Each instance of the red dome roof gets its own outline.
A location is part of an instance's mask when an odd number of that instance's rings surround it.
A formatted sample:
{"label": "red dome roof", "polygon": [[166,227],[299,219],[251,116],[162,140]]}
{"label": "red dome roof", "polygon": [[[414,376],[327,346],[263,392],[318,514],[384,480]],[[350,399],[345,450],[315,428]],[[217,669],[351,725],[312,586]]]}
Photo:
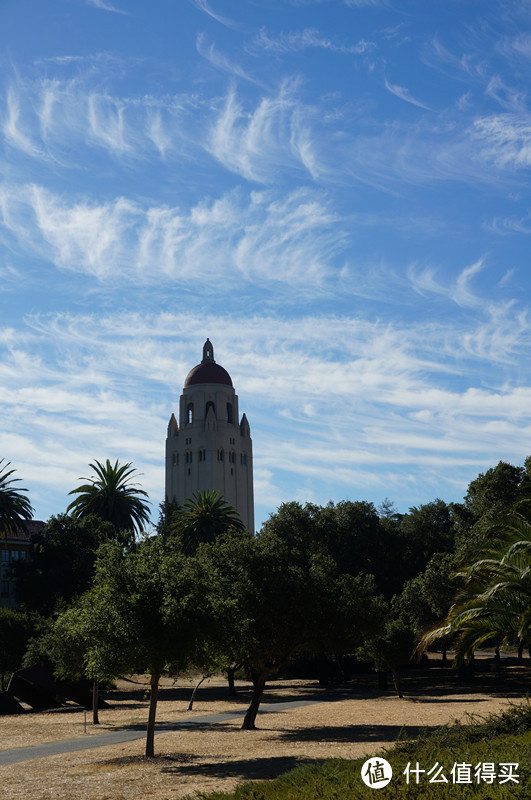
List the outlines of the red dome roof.
{"label": "red dome roof", "polygon": [[186,387],[191,385],[207,383],[222,384],[233,386],[232,381],[228,372],[219,364],[212,362],[202,362],[191,370],[186,377],[184,385]]}
{"label": "red dome roof", "polygon": [[228,372],[220,365],[215,362],[213,355],[213,348],[208,338],[203,348],[203,358],[202,362],[194,367],[188,374],[185,380],[184,386],[185,388],[191,385],[203,384],[207,383],[233,386],[231,378]]}

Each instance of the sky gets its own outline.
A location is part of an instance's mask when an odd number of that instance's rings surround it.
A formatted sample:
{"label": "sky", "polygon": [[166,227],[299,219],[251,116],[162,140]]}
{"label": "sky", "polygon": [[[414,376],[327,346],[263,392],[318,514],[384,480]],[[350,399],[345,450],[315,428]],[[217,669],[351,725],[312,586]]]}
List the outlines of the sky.
{"label": "sky", "polygon": [[77,0],[0,0],[0,457],[11,463],[40,520],[64,511],[93,460],[132,462],[151,500],[154,521],[164,494],[164,448],[168,419],[177,406],[187,372],[201,360],[203,342],[209,336],[217,359],[230,373],[253,436],[256,528],[284,501],[392,500],[400,512],[434,499],[461,501],[471,480],[502,459],[520,465],[531,452],[531,334],[529,317],[531,206],[531,0]]}

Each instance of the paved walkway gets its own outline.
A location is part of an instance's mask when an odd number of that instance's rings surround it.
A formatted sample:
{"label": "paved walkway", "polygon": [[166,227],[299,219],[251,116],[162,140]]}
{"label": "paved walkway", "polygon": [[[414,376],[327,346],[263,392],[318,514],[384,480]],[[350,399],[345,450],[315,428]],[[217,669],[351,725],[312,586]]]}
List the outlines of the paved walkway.
{"label": "paved walkway", "polygon": [[[127,729],[91,735],[83,738],[59,741],[8,750],[0,751],[0,766],[77,751],[109,746],[146,737],[146,724],[132,726]],[[220,724],[232,718],[244,715],[246,708],[235,711],[221,712],[202,716],[187,720],[156,724],[155,734],[188,729],[207,724]],[[259,708],[259,714],[266,713],[277,713],[287,709],[291,709],[323,701],[321,700],[300,700],[265,704]]]}

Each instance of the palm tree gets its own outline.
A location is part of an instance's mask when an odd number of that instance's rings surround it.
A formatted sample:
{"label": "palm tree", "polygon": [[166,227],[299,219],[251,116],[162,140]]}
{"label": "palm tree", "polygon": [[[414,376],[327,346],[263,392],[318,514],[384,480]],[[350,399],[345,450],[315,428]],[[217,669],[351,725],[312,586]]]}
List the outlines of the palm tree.
{"label": "palm tree", "polygon": [[212,542],[230,529],[244,531],[244,526],[239,517],[237,510],[233,507],[217,491],[209,489],[203,491],[195,491],[191,498],[186,500],[178,511],[174,515],[173,531],[180,539],[184,552],[188,554],[194,553],[200,543]]}
{"label": "palm tree", "polygon": [[485,547],[473,563],[458,573],[465,581],[465,586],[458,595],[444,622],[426,633],[419,644],[418,653],[443,636],[457,636],[455,647],[457,661],[470,657],[483,642],[491,638],[517,639],[522,643],[531,641],[531,499],[525,498],[519,502],[511,512],[493,525],[492,532],[496,535]]}
{"label": "palm tree", "polygon": [[136,472],[131,463],[120,465],[118,459],[113,466],[108,458],[104,464],[97,461],[88,465],[96,472],[96,477],[79,479],[91,481],[71,491],[70,495],[78,495],[67,508],[67,513],[71,512],[74,517],[80,518],[93,514],[112,524],[117,532],[141,530],[144,524],[149,523],[149,514],[148,503],[141,498],[148,496],[146,492],[130,481]]}
{"label": "palm tree", "polygon": [[32,519],[33,509],[28,498],[20,493],[28,490],[23,488],[15,489],[11,485],[21,479],[9,477],[15,473],[14,469],[8,470],[10,462],[4,463],[4,459],[0,459],[0,529],[6,534],[15,534],[18,528],[26,529],[25,521]]}

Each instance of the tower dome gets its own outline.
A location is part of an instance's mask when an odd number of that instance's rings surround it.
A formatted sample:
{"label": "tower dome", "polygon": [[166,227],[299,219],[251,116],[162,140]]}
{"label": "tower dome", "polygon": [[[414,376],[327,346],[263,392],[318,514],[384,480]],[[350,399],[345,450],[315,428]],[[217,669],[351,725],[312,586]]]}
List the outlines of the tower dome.
{"label": "tower dome", "polygon": [[203,358],[201,363],[192,368],[185,379],[184,386],[186,388],[192,385],[205,384],[217,384],[233,386],[231,378],[228,372],[220,365],[215,362],[213,347],[208,337],[203,347]]}

